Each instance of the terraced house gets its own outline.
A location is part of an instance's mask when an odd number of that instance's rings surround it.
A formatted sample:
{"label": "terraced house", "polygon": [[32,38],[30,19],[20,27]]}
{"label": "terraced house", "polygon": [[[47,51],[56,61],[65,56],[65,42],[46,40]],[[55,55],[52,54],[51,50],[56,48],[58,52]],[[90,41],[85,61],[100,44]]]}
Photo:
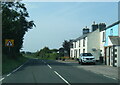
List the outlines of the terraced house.
{"label": "terraced house", "polygon": [[95,21],[92,25],[92,30],[90,33],[90,29],[86,27],[87,28],[83,28],[83,35],[79,37],[78,38],[73,40],[72,43],[73,46],[70,48],[70,57],[75,58],[75,59],[79,57],[81,53],[92,53],[95,57],[97,61],[102,61],[103,63],[104,49],[104,44],[105,40],[104,42],[105,36],[105,32],[104,30],[106,26],[105,23],[95,24]]}
{"label": "terraced house", "polygon": [[105,33],[105,46],[104,44],[105,50],[105,58],[104,56],[105,64],[108,65],[113,66],[120,67],[120,21],[118,21],[116,22],[111,25],[107,27],[106,26]]}
{"label": "terraced house", "polygon": [[82,53],[91,53],[95,56],[96,60],[106,64],[107,65],[118,67],[120,67],[120,21],[118,21],[114,23],[113,24],[106,27],[106,24],[104,23],[95,24],[95,21],[92,25],[92,31],[90,32],[89,28],[83,28],[83,35],[73,40],[72,41],[72,45],[73,45],[70,49],[70,57],[77,59],[80,55]]}

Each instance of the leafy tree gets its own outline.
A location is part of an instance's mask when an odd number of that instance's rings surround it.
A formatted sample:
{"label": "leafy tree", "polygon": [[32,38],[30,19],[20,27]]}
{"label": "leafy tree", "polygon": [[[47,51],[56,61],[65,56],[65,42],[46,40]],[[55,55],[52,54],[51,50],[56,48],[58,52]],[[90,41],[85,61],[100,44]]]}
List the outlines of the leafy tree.
{"label": "leafy tree", "polygon": [[51,53],[57,53],[58,51],[58,49],[51,49],[51,51],[50,49]]}
{"label": "leafy tree", "polygon": [[[23,38],[25,34],[28,30],[28,29],[32,29],[33,27],[34,26],[35,26],[34,22],[32,21],[27,20],[27,19],[29,16],[29,15],[25,6],[26,5],[20,2],[1,2],[2,10],[2,40],[3,46],[2,44],[3,54],[10,55],[10,57],[14,57],[18,54],[20,53],[20,49],[22,48],[23,40],[25,38]],[[6,48],[5,45],[5,39],[14,39],[14,45],[15,43],[14,47],[11,47],[10,51],[7,46]]]}
{"label": "leafy tree", "polygon": [[65,40],[63,43],[63,45],[62,45],[64,50],[64,54],[70,56],[70,41]]}
{"label": "leafy tree", "polygon": [[48,47],[44,47],[44,48],[40,50],[39,55],[41,57],[49,57],[48,53],[49,54],[50,53],[50,49]]}
{"label": "leafy tree", "polygon": [[59,53],[60,57],[63,57],[64,55],[64,48],[59,48]]}

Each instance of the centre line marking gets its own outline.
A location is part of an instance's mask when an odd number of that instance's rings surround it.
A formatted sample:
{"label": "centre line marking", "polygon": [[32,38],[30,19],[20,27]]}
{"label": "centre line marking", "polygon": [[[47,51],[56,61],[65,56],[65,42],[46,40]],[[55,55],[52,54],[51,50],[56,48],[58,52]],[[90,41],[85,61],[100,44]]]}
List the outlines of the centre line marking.
{"label": "centre line marking", "polygon": [[54,71],[61,79],[69,85],[71,85],[68,81],[63,78],[60,74],[55,71]]}
{"label": "centre line marking", "polygon": [[4,80],[6,78],[2,78],[1,80],[0,78],[0,81]]}
{"label": "centre line marking", "polygon": [[47,65],[49,68],[53,68],[48,64]]}

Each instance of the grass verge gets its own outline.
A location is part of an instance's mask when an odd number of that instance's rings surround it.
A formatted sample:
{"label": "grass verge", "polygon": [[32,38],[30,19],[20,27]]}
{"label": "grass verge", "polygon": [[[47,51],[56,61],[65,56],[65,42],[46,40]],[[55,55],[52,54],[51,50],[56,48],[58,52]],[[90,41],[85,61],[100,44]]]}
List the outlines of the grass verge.
{"label": "grass verge", "polygon": [[16,59],[7,58],[6,56],[2,56],[4,57],[2,63],[2,73],[3,75],[6,74],[10,73],[12,71],[16,68],[23,64],[24,63],[29,59],[23,56],[20,56]]}

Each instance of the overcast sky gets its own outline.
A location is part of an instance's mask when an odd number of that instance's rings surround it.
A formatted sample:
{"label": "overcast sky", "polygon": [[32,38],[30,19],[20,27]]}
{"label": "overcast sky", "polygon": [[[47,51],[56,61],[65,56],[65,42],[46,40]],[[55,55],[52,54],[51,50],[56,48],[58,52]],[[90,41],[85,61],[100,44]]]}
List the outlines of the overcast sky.
{"label": "overcast sky", "polygon": [[37,27],[30,30],[25,34],[24,39],[23,48],[21,48],[25,51],[29,51],[34,52],[41,49],[46,46],[47,46],[52,49],[55,48],[59,48],[61,47],[64,40],[74,39],[81,36],[82,34],[82,29],[86,26],[88,26],[91,30],[91,25],[93,22],[94,20],[96,23],[100,23],[103,22],[107,24],[107,26],[117,21],[118,19],[118,3],[116,2],[25,2],[26,6],[27,9],[30,16],[30,18],[29,19],[34,21]]}

